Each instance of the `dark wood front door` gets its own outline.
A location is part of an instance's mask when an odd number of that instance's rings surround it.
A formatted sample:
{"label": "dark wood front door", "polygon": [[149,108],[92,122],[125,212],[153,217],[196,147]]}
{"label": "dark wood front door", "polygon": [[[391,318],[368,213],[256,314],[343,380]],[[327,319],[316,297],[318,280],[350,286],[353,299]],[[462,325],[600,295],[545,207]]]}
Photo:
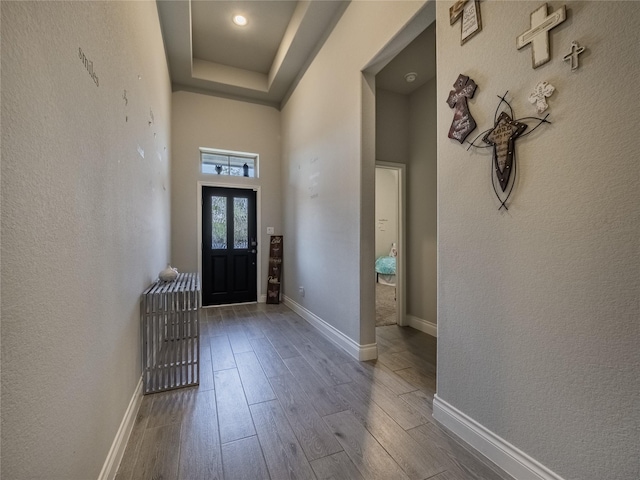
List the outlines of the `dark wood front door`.
{"label": "dark wood front door", "polygon": [[202,295],[203,305],[217,305],[257,301],[257,275],[256,264],[257,260],[256,203],[256,192],[251,190],[215,187],[202,187]]}

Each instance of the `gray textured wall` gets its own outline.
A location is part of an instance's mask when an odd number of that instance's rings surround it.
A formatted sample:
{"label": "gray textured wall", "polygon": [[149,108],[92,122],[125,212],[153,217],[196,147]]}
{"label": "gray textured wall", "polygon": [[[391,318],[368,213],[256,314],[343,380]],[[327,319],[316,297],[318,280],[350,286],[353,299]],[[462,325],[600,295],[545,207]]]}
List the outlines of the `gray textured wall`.
{"label": "gray textured wall", "polygon": [[[2,270],[2,478],[78,480],[97,478],[140,378],[139,294],[169,261],[170,86],[155,2],[2,2]],[[78,49],[94,64],[87,69]]]}
{"label": "gray textured wall", "polygon": [[[285,294],[306,309],[322,319],[357,344],[368,345],[375,342],[374,286],[371,266],[375,260],[374,231],[375,137],[371,137],[371,143],[363,146],[363,127],[372,132],[374,115],[371,90],[367,94],[369,101],[363,102],[363,91],[362,70],[423,5],[419,2],[351,2],[333,31],[282,110],[283,140],[283,181],[285,238],[295,239],[286,244],[290,256],[283,269],[286,280]],[[361,243],[362,216],[370,220],[370,234],[365,235],[368,243]],[[365,292],[370,309],[366,309],[360,303],[361,292]],[[319,183],[310,191],[310,178],[313,174]],[[305,298],[298,295],[298,285],[306,286]],[[363,108],[371,110],[364,123],[362,114]],[[361,277],[360,262],[367,264]],[[365,275],[370,284],[361,285]],[[363,153],[366,149],[367,161],[363,164]]]}
{"label": "gray textured wall", "polygon": [[[438,94],[438,269],[438,396],[566,479],[597,480],[639,478],[640,366],[640,187],[637,99],[625,95],[640,73],[639,2],[567,2],[568,20],[551,32],[552,62],[532,70],[530,47],[517,51],[514,38],[529,28],[530,13],[541,5],[537,2],[481,2],[483,31],[461,47],[459,25],[449,26],[449,3],[437,2]],[[499,95],[508,91],[517,118],[537,114],[526,98],[540,80],[556,86],[556,91],[548,100],[551,125],[542,126],[537,132],[516,142],[518,178],[508,211],[500,210],[489,181],[491,150],[469,150],[446,137],[453,114],[444,102],[460,72],[474,79],[479,87],[470,105],[479,127],[473,135],[491,126]],[[575,73],[562,59],[575,39],[587,48]],[[550,11],[562,5],[553,1]]]}
{"label": "gray textured wall", "polygon": [[433,324],[437,323],[436,293],[437,289],[437,179],[436,114],[438,105],[436,99],[436,82],[433,78],[410,96],[410,127],[409,158],[407,184],[409,199],[407,211],[407,303],[406,314]]}

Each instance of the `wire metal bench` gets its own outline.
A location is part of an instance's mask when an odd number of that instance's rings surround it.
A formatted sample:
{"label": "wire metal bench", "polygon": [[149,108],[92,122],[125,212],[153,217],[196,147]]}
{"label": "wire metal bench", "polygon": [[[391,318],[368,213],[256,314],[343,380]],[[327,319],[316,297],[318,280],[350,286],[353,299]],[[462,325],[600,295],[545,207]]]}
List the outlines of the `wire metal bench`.
{"label": "wire metal bench", "polygon": [[201,291],[198,273],[182,273],[172,282],[156,281],[143,292],[141,300],[141,330],[144,394],[152,393],[195,385],[199,385],[199,312],[201,305]]}

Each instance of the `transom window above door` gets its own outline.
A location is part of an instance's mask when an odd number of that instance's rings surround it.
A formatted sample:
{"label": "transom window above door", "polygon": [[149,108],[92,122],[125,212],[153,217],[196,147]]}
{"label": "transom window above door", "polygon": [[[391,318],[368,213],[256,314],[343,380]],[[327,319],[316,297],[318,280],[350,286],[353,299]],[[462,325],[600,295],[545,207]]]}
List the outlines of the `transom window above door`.
{"label": "transom window above door", "polygon": [[200,148],[200,161],[202,174],[246,177],[258,177],[257,173],[258,161],[258,154],[220,150],[204,148]]}

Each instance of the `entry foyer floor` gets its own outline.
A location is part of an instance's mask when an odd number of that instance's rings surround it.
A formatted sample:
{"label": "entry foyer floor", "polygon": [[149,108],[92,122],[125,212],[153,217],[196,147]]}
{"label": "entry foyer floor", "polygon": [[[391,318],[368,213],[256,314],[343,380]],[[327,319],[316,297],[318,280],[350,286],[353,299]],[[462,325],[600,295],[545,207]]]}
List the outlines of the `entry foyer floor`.
{"label": "entry foyer floor", "polygon": [[395,325],[376,328],[380,359],[372,362],[357,362],[332,344],[286,306],[257,304],[223,308],[210,308],[201,310],[201,353],[199,386],[145,396],[116,478],[120,480],[155,479],[207,480],[364,479],[500,480],[510,478],[497,468],[477,458],[434,422],[431,408],[435,385],[436,339],[421,332]]}

